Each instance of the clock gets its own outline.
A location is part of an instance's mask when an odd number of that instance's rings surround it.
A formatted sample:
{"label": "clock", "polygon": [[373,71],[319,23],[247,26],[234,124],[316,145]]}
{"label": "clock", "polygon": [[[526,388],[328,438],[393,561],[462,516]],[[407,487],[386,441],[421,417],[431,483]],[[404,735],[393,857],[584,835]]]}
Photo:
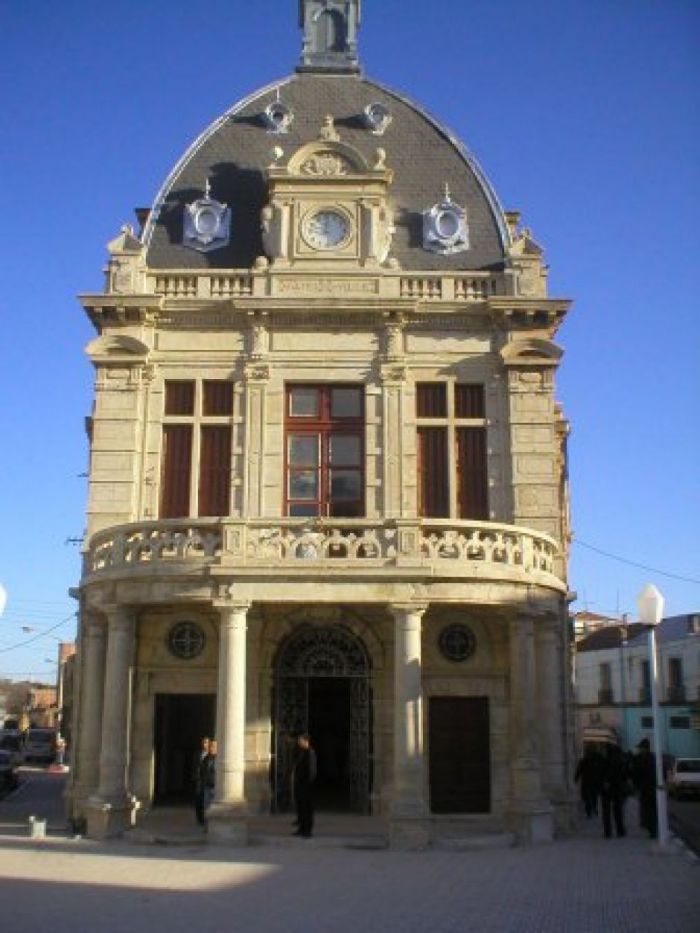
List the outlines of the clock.
{"label": "clock", "polygon": [[318,249],[333,249],[342,244],[350,236],[350,222],[346,216],[335,210],[324,209],[313,212],[305,218],[302,232],[305,240],[312,247]]}

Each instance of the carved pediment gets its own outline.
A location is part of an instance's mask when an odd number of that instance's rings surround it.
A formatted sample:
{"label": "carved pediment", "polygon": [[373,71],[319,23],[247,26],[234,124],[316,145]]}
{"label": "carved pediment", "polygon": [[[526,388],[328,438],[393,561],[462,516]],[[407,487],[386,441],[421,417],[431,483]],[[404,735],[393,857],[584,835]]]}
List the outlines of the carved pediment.
{"label": "carved pediment", "polygon": [[127,335],[107,335],[96,338],[86,346],[85,351],[93,362],[115,361],[124,361],[136,363],[146,360],[150,352],[147,345],[135,338]]}
{"label": "carved pediment", "polygon": [[301,147],[290,159],[287,168],[289,174],[311,177],[322,177],[368,173],[370,169],[362,154],[347,144],[337,141],[319,140]]}
{"label": "carved pediment", "polygon": [[506,366],[557,366],[563,354],[563,350],[553,342],[543,338],[528,338],[528,339],[509,342],[500,351],[501,358]]}

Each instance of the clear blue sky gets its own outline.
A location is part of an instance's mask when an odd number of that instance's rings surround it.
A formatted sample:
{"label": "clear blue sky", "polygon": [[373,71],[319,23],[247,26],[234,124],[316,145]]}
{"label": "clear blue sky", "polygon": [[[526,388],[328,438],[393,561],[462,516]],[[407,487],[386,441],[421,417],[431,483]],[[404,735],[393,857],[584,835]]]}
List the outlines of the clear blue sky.
{"label": "clear blue sky", "polygon": [[[574,608],[635,613],[637,592],[650,579],[665,593],[668,614],[700,610],[700,417],[700,361],[697,240],[700,181],[700,3],[695,0],[411,0],[364,0],[360,47],[366,74],[410,95],[454,130],[474,153],[507,209],[520,209],[551,263],[550,293],[576,301],[559,338],[565,349],[557,390],[572,425],[570,456],[574,530],[570,585],[580,596]],[[298,58],[297,0],[254,3],[214,0],[200,5],[180,0],[63,0],[0,0],[1,210],[2,419],[0,577],[10,596],[0,627],[0,675],[53,677],[56,639],[73,636],[75,605],[66,593],[80,578],[80,549],[64,542],[83,531],[87,448],[82,421],[91,409],[92,371],[82,349],[93,333],[74,295],[101,288],[106,243],[140,205],[149,205],[163,179],[194,136],[241,97],[292,70]],[[586,548],[584,544],[696,581],[691,583],[632,567]],[[69,618],[64,624],[22,648],[4,650]]]}

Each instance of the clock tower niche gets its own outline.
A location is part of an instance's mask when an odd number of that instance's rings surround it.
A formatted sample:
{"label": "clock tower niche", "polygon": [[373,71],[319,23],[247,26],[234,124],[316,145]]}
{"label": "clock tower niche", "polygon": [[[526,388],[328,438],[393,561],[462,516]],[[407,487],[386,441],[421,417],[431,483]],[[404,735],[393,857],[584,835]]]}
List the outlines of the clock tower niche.
{"label": "clock tower niche", "polygon": [[320,262],[338,267],[378,267],[388,260],[394,226],[388,196],[393,174],[386,166],[384,149],[378,148],[371,163],[355,148],[341,141],[331,116],[327,116],[318,139],[299,148],[286,163],[280,163],[284,152],[278,147],[275,160],[267,169],[269,200],[262,212],[263,243],[267,257],[273,267],[309,267]]}

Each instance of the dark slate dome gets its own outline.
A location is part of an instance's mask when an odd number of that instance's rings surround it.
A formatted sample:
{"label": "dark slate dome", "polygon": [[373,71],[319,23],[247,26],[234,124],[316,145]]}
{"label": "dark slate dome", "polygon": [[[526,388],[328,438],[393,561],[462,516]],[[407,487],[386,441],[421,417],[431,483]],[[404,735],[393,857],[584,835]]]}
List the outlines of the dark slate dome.
{"label": "dark slate dome", "polygon": [[[390,255],[406,270],[497,270],[502,268],[509,238],[503,212],[486,178],[462,145],[441,125],[407,98],[357,74],[299,73],[252,94],[210,125],[176,165],[156,198],[144,235],[149,268],[249,268],[263,252],[260,225],[261,211],[267,200],[266,174],[275,146],[283,147],[286,162],[300,146],[317,139],[326,115],[332,115],[340,139],[359,150],[371,165],[379,146],[386,151],[386,165],[395,172],[390,192],[396,227]],[[232,208],[230,245],[204,254],[182,245],[184,206],[203,196],[209,178],[212,197]],[[447,183],[451,199],[467,211],[471,247],[466,252],[439,256],[422,248],[422,212],[441,200]],[[267,106],[279,99],[295,114],[287,134],[270,134],[263,115]],[[393,118],[382,135],[374,135],[366,126],[362,115],[368,104],[379,102],[388,108]]]}

